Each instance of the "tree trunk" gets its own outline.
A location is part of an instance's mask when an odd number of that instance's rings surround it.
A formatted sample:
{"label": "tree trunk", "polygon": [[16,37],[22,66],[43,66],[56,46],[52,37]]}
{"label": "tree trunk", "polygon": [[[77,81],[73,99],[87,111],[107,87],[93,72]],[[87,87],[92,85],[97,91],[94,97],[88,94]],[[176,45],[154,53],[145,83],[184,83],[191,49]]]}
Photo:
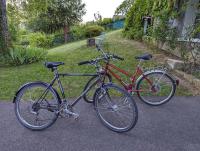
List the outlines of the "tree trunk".
{"label": "tree trunk", "polygon": [[0,53],[6,53],[6,51],[7,51],[10,44],[10,39],[8,29],[7,19],[6,12],[6,0],[0,0],[0,43],[1,41],[0,48]]}
{"label": "tree trunk", "polygon": [[68,35],[69,29],[67,25],[64,25],[64,37],[65,43],[66,43],[68,39]]}

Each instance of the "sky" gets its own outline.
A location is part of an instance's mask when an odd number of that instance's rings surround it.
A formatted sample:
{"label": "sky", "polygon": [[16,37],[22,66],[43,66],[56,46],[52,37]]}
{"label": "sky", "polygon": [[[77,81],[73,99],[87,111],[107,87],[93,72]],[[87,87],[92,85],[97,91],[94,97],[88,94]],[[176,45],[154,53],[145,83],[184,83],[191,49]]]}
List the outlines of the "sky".
{"label": "sky", "polygon": [[91,21],[94,20],[94,13],[98,12],[99,10],[100,15],[104,18],[111,18],[114,14],[116,8],[121,4],[123,0],[82,0],[86,5],[86,9],[87,11],[85,16],[83,16],[83,22]]}

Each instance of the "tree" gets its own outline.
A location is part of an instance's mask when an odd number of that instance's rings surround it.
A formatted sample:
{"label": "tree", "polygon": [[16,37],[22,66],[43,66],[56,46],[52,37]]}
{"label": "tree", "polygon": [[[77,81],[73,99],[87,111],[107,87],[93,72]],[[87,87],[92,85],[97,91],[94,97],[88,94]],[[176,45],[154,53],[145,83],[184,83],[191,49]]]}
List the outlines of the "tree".
{"label": "tree", "polygon": [[70,27],[71,26],[78,22],[82,21],[82,16],[86,13],[85,8],[85,4],[81,2],[83,1],[81,0],[54,0],[52,7],[55,11],[57,17],[56,18],[64,30],[65,43],[67,40],[67,32],[69,31]]}
{"label": "tree", "polygon": [[121,15],[125,16],[131,7],[134,2],[134,0],[124,0],[117,8],[115,11],[115,15]]}
{"label": "tree", "polygon": [[38,3],[38,0],[27,0],[27,1],[24,6],[24,10],[26,13],[24,14],[27,14],[26,18],[28,21],[28,26],[35,31],[43,31],[47,33],[52,33],[56,31],[57,30],[63,29],[64,33],[65,41],[67,41],[67,34],[69,30],[72,25],[81,21],[82,17],[85,13],[85,4],[82,3],[82,0],[44,0],[40,3]]}
{"label": "tree", "polygon": [[8,29],[7,21],[6,8],[6,1],[4,0],[0,0],[0,53],[6,53],[7,50],[10,44],[10,39]]}
{"label": "tree", "polygon": [[97,22],[102,21],[102,17],[99,12],[99,11],[96,13],[94,13],[94,17]]}
{"label": "tree", "polygon": [[[19,26],[21,22],[21,17],[22,19],[21,15],[20,10],[18,7],[16,3],[7,3],[7,14],[8,26],[10,37],[10,38],[12,42],[17,40],[19,30]],[[16,15],[13,15],[14,14]]]}

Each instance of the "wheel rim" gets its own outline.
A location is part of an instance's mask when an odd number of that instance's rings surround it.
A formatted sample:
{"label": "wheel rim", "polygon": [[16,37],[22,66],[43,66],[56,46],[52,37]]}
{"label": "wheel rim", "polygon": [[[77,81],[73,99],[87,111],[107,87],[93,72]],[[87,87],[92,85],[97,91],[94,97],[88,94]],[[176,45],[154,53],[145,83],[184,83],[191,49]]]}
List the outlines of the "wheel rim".
{"label": "wheel rim", "polygon": [[[101,86],[101,82],[99,79],[99,82],[90,90],[89,90],[85,96],[89,102],[93,102],[93,97],[96,90],[97,89]],[[106,75],[105,78],[104,83],[106,83],[111,82],[109,77]],[[89,84],[88,87],[92,85],[96,80],[96,78],[95,77],[92,81],[91,80]],[[98,76],[97,78],[99,78]]]}
{"label": "wheel rim", "polygon": [[[163,76],[163,73],[152,73],[154,74],[150,74],[140,82],[138,90],[139,90],[139,95],[142,99],[145,102],[149,104],[155,105],[159,105],[164,103],[170,99],[174,92],[174,85],[172,80],[165,74]],[[151,81],[151,84],[148,82]]]}
{"label": "wheel rim", "polygon": [[43,127],[47,127],[49,125],[57,118],[56,109],[58,109],[58,104],[57,99],[53,92],[49,89],[46,95],[45,100],[41,101],[39,101],[40,103],[36,105],[39,106],[37,109],[33,106],[37,104],[35,103],[42,94],[46,89],[46,86],[38,85],[39,84],[34,84],[22,90],[20,94],[18,96],[16,104],[17,110],[17,114],[18,118],[23,125],[34,128],[35,129],[39,129]]}
{"label": "wheel rim", "polygon": [[123,94],[118,91],[116,90],[118,89],[112,88],[111,87],[107,89],[106,88],[106,92],[103,92],[104,90],[99,93],[96,99],[97,99],[96,104],[96,109],[98,113],[98,114],[103,122],[107,126],[117,131],[121,131],[129,129],[136,123],[136,110],[133,105],[131,98],[130,98]]}

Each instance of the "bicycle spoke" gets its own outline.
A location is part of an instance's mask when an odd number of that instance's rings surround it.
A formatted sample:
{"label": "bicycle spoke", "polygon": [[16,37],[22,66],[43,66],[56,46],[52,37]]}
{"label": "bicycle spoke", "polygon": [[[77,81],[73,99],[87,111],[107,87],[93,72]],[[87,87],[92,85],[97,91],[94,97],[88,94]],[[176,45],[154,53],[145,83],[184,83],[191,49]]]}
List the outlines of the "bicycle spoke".
{"label": "bicycle spoke", "polygon": [[[141,100],[150,105],[160,105],[166,103],[171,97],[174,93],[175,85],[173,82],[173,79],[168,76],[167,74],[160,72],[153,72],[147,75],[146,75],[145,79],[141,79],[141,81],[137,82],[140,84],[137,86],[138,92],[139,95],[138,95]],[[151,87],[146,81],[146,79],[153,79]]]}
{"label": "bicycle spoke", "polygon": [[[120,132],[127,131],[131,129],[135,124],[135,122],[137,119],[137,110],[132,102],[131,96],[123,89],[116,87],[110,87],[108,86],[104,89],[106,89],[106,95],[100,100],[98,96],[95,99],[95,104],[96,110],[100,118],[105,125],[115,131]],[[106,106],[102,106],[103,103],[105,105],[105,102],[107,102],[107,106]],[[101,95],[99,92],[98,95]],[[135,112],[135,116],[134,114]]]}
{"label": "bicycle spoke", "polygon": [[30,87],[29,90],[29,95],[31,103],[32,102],[36,102],[32,99],[32,95],[30,91]]}
{"label": "bicycle spoke", "polygon": [[[19,94],[17,97],[15,107],[18,118],[23,126],[24,126],[31,129],[37,130],[46,128],[50,125],[54,123],[58,116],[56,113],[57,108],[58,110],[58,105],[59,103],[56,95],[53,90],[43,83],[39,82],[34,82],[36,83],[30,83],[26,85],[27,86],[20,90]],[[41,96],[45,91],[49,94],[47,95],[43,95],[41,100]]]}

